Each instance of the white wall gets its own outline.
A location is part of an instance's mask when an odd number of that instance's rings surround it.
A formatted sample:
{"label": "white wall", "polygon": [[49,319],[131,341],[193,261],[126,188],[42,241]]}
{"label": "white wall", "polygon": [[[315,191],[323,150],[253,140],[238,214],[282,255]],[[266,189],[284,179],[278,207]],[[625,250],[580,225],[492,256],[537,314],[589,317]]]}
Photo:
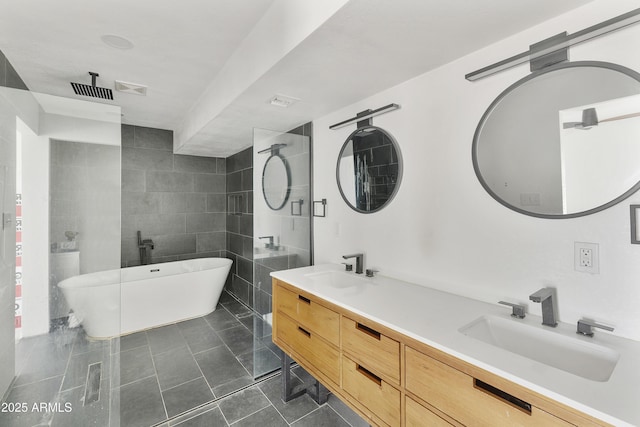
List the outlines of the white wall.
{"label": "white wall", "polygon": [[[528,295],[545,286],[557,287],[560,321],[572,323],[584,315],[614,325],[618,335],[640,339],[640,246],[630,244],[629,203],[640,203],[640,193],[614,207],[587,217],[559,220],[540,219],[519,214],[502,206],[483,190],[474,173],[471,158],[472,138],[479,120],[487,107],[506,87],[529,73],[528,63],[474,83],[464,80],[465,74],[526,50],[529,45],[565,30],[572,33],[638,7],[636,2],[599,0],[411,80],[314,121],[314,199],[328,198],[327,218],[315,218],[315,264],[341,261],[342,254],[364,251],[366,267],[374,267],[383,274],[490,302],[505,299],[528,304],[530,313],[540,315],[540,306],[528,302]],[[368,108],[374,109],[393,102],[400,104],[402,109],[372,119],[375,125],[387,129],[398,140],[404,162],[404,174],[398,194],[390,205],[377,213],[364,215],[351,210],[341,199],[335,180],[335,164],[343,141],[354,130],[353,126],[331,131],[328,127]],[[640,72],[640,26],[636,25],[570,49],[571,60],[595,60],[615,62]],[[574,245],[576,241],[598,243],[600,247],[600,274],[595,275],[574,271]]]}

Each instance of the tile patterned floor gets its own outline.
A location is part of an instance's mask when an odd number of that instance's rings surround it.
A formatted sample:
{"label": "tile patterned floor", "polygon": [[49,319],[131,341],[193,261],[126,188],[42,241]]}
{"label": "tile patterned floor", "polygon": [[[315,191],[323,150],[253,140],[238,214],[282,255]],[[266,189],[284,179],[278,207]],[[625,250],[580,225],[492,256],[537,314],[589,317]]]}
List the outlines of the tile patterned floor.
{"label": "tile patterned floor", "polygon": [[[18,376],[4,403],[15,405],[11,412],[0,412],[0,427],[43,426],[77,427],[222,426],[367,426],[365,422],[332,395],[327,404],[319,405],[306,395],[285,404],[280,398],[280,374],[257,382],[253,380],[253,322],[250,310],[225,292],[216,311],[203,317],[137,333],[109,341],[89,341],[80,329],[63,329],[48,335],[21,340],[17,351]],[[294,379],[300,383],[310,383],[314,380],[299,367],[294,369]],[[90,366],[101,374],[92,387],[87,384],[87,372]],[[271,351],[272,343],[267,342],[261,350],[267,359],[278,357]],[[95,391],[93,397],[87,391]]]}

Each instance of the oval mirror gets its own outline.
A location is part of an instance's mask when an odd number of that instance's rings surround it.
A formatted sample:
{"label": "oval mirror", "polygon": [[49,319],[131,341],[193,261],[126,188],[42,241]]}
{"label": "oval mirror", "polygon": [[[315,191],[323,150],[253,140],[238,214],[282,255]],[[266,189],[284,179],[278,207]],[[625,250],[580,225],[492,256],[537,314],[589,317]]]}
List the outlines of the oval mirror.
{"label": "oval mirror", "polygon": [[289,197],[291,180],[289,169],[286,159],[279,154],[272,154],[267,160],[264,166],[262,176],[262,186],[264,199],[269,208],[273,210],[279,210],[284,207]]}
{"label": "oval mirror", "polygon": [[609,63],[588,61],[556,65],[526,77],[506,89],[490,106],[483,116],[475,132],[472,151],[474,169],[482,185],[498,202],[520,213],[543,218],[568,218],[586,215],[608,208],[634,193],[640,188],[640,99],[640,74],[627,68]]}
{"label": "oval mirror", "polygon": [[365,126],[354,131],[346,140],[339,154],[336,173],[339,190],[346,203],[353,209],[359,212],[366,213],[376,212],[388,204],[395,195],[400,183],[402,172],[402,164],[399,148],[395,140],[389,133],[382,129],[374,126]]}

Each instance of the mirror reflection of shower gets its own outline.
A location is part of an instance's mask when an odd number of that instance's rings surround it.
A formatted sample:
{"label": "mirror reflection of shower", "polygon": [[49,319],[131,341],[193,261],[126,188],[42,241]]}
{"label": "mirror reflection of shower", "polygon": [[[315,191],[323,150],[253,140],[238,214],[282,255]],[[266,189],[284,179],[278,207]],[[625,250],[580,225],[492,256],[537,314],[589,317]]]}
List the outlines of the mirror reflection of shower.
{"label": "mirror reflection of shower", "polygon": [[276,211],[282,209],[287,202],[291,191],[291,175],[289,165],[286,159],[279,151],[288,145],[284,143],[276,143],[265,149],[258,151],[258,154],[270,153],[270,155],[264,164],[262,175],[262,189],[264,200],[269,208]]}
{"label": "mirror reflection of shower", "polygon": [[138,247],[140,255],[140,265],[147,265],[152,263],[152,256],[151,252],[154,248],[154,242],[150,239],[142,239],[142,235],[140,230],[137,231]]}

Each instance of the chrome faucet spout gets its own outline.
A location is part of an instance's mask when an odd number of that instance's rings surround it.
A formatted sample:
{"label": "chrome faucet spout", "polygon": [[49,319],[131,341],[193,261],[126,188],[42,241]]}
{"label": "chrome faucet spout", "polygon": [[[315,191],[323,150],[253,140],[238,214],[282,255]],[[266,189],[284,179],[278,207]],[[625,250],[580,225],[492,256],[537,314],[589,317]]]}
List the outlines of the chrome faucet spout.
{"label": "chrome faucet spout", "polygon": [[274,242],[274,236],[270,235],[268,236],[262,236],[257,238],[262,239],[268,239],[268,243],[265,243],[265,248],[270,249],[274,249],[276,248]]}
{"label": "chrome faucet spout", "polygon": [[364,264],[363,260],[364,254],[360,253],[357,254],[343,255],[343,259],[356,258],[356,269],[355,273],[358,274],[362,274],[364,271]]}
{"label": "chrome faucet spout", "polygon": [[529,296],[530,300],[537,303],[541,303],[542,309],[542,315],[543,319],[542,324],[548,326],[553,327],[557,326],[556,316],[555,297],[555,288],[542,288]]}

